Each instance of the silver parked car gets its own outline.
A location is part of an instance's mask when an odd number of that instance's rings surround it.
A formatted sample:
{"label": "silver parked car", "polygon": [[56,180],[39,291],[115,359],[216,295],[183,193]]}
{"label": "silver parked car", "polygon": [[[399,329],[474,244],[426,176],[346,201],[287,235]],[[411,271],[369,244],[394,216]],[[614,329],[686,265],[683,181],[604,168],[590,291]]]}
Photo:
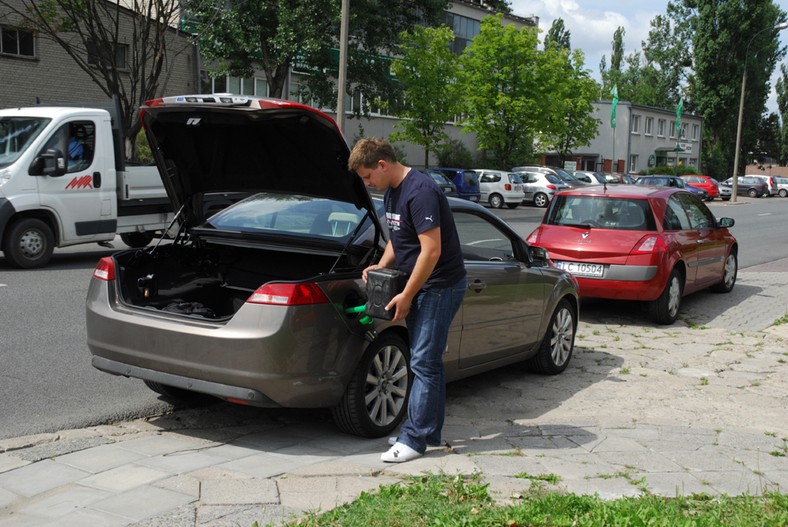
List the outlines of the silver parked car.
{"label": "silver parked car", "polygon": [[538,172],[527,171],[518,173],[523,181],[524,201],[531,202],[536,206],[542,208],[547,207],[556,192],[569,188],[559,177],[553,174]]}
{"label": "silver parked car", "polygon": [[[160,98],[143,106],[142,120],[180,226],[175,240],[145,248],[122,251],[101,259],[92,276],[86,300],[87,341],[94,367],[111,374],[141,379],[154,391],[174,398],[199,392],[237,403],[262,407],[329,408],[339,429],[361,436],[378,437],[389,434],[403,418],[411,385],[407,328],[404,324],[369,318],[362,312],[367,297],[361,271],[381,256],[387,238],[381,200],[372,198],[360,178],[346,169],[349,150],[334,121],[318,110],[292,102],[253,98],[202,96]],[[563,372],[571,358],[578,319],[577,280],[554,266],[543,249],[529,247],[515,231],[484,207],[466,200],[449,198],[459,232],[470,288],[452,326],[444,358],[448,381],[520,362],[546,375]]]}
{"label": "silver parked car", "polygon": [[788,197],[788,178],[784,177],[774,176],[774,180],[777,190],[777,194],[781,197]]}
{"label": "silver parked car", "polygon": [[505,204],[508,208],[515,208],[523,202],[523,183],[519,175],[515,173],[501,170],[483,169],[473,169],[479,176],[479,186],[481,194],[481,201],[486,202],[493,208],[503,208]]}

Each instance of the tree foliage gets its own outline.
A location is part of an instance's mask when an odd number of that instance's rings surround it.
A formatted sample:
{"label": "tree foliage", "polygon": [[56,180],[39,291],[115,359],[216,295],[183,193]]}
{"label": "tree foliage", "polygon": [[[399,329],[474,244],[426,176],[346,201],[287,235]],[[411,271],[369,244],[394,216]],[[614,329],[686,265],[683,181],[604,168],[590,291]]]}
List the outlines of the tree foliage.
{"label": "tree foliage", "polygon": [[450,45],[454,38],[452,30],[445,26],[438,28],[426,28],[422,26],[415,26],[412,31],[403,33],[400,49],[401,58],[395,60],[392,68],[404,90],[404,100],[403,111],[397,116],[405,118],[397,123],[394,133],[388,138],[392,141],[406,140],[421,146],[425,149],[424,166],[429,166],[429,155],[439,145],[447,139],[444,125],[456,115],[459,101],[455,83],[458,73],[458,57],[451,50]]}
{"label": "tree foliage", "polygon": [[772,113],[763,117],[758,129],[757,144],[754,153],[754,161],[756,160],[761,164],[768,163],[772,163],[780,158],[780,124],[779,119],[776,113]]}
{"label": "tree foliage", "polygon": [[[201,52],[210,60],[208,67],[213,74],[251,75],[256,69],[265,72],[271,97],[282,97],[291,67],[306,73],[303,94],[321,107],[334,107],[336,102],[337,52],[340,34],[340,0],[197,0],[192,9],[198,23],[197,37]],[[396,55],[400,33],[418,25],[437,26],[450,2],[446,0],[389,0],[383,9],[377,0],[354,0],[350,11],[347,65],[348,88],[353,93],[363,93],[368,100],[386,100],[395,97],[397,87],[390,75],[391,57]]]}
{"label": "tree foliage", "polygon": [[612,87],[619,84],[622,70],[622,65],[624,61],[624,49],[623,38],[625,34],[625,29],[620,26],[615,30],[611,44],[612,48],[610,68],[608,69],[606,63],[606,59],[604,54],[600,62],[600,74],[602,81],[602,93],[609,93]]}
{"label": "tree foliage", "polygon": [[556,18],[553,22],[544,39],[544,48],[546,49],[551,46],[555,46],[560,49],[571,50],[571,32],[566,28],[562,18]]}
{"label": "tree foliage", "polygon": [[776,87],[778,111],[780,115],[781,123],[780,152],[780,164],[784,165],[788,164],[788,69],[785,64],[780,64],[780,70],[781,74],[776,81]]}
{"label": "tree foliage", "polygon": [[192,48],[185,43],[178,45],[173,37],[175,32],[171,26],[172,21],[177,20],[182,4],[177,0],[127,0],[123,4],[101,0],[19,0],[12,2],[0,0],[0,3],[22,19],[24,25],[35,31],[41,37],[57,43],[108,97],[119,96],[126,139],[126,157],[134,158],[136,138],[141,126],[138,113],[141,104],[160,95],[165,84],[166,66],[173,56]]}

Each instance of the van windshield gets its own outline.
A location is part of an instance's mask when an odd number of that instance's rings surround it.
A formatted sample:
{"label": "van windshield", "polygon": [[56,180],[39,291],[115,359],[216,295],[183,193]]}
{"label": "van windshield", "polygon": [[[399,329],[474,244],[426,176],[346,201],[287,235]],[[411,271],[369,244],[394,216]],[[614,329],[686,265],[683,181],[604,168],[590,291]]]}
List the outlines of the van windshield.
{"label": "van windshield", "polygon": [[8,166],[15,162],[49,123],[50,119],[46,118],[24,117],[0,117],[0,169]]}

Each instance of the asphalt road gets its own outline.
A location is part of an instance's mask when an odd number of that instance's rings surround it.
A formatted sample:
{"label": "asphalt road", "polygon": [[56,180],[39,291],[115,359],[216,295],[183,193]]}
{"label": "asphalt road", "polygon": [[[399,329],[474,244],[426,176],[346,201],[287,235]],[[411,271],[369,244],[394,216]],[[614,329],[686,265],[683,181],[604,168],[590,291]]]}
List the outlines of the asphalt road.
{"label": "asphalt road", "polygon": [[[0,439],[95,425],[160,413],[171,409],[172,405],[160,400],[139,381],[106,375],[92,368],[85,341],[84,312],[85,291],[97,259],[113,252],[95,245],[85,245],[55,251],[53,261],[45,269],[24,271],[13,269],[0,256],[0,431]],[[738,204],[714,202],[710,206],[717,217],[727,216],[735,218],[737,223],[732,230],[740,242],[740,267],[744,268],[788,257],[785,220],[788,216],[788,199],[776,198],[749,199],[740,197]],[[520,235],[527,236],[540,221],[545,210],[529,206],[497,211]],[[126,246],[117,239],[115,243],[116,250]]]}

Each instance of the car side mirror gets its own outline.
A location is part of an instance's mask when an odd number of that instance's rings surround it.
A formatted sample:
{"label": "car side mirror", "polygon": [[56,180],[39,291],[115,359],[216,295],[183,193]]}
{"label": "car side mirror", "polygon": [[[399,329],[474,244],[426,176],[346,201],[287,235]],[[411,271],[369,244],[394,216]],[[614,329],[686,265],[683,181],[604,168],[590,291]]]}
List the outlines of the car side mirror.
{"label": "car side mirror", "polygon": [[533,265],[540,266],[546,265],[550,258],[548,252],[545,248],[536,246],[528,246],[528,253],[531,261]]}
{"label": "car side mirror", "polygon": [[736,221],[732,218],[727,217],[723,217],[718,220],[718,223],[719,227],[726,228],[730,228],[734,226]]}
{"label": "car side mirror", "polygon": [[31,165],[29,172],[32,175],[38,175],[56,177],[64,175],[67,170],[65,158],[60,150],[56,149],[50,149],[36,157]]}

